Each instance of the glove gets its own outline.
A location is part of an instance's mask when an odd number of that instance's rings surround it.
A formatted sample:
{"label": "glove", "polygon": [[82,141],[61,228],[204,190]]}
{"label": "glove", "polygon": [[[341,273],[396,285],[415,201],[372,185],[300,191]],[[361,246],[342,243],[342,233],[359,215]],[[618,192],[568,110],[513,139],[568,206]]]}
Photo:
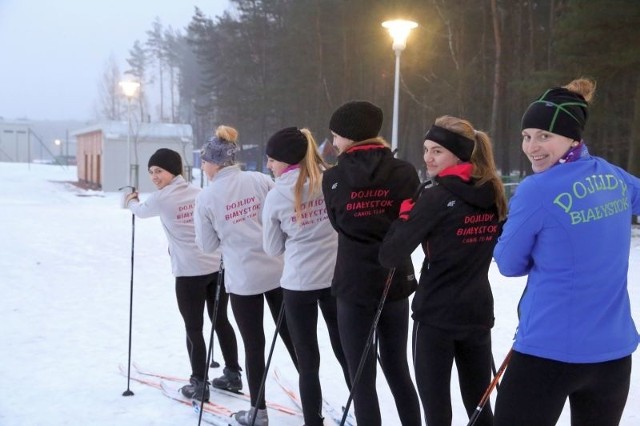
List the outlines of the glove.
{"label": "glove", "polygon": [[413,199],[409,198],[402,201],[400,208],[399,214],[399,218],[404,221],[408,221],[410,211],[412,210],[415,204],[415,202]]}
{"label": "glove", "polygon": [[126,194],[124,202],[124,206],[127,207],[130,201],[134,200],[139,201],[138,197],[138,193],[134,191],[128,194]]}

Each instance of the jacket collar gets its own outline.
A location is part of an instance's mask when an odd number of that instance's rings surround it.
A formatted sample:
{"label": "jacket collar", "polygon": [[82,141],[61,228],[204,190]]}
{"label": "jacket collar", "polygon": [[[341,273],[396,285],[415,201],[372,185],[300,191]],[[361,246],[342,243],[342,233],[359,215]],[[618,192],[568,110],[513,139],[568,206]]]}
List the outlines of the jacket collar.
{"label": "jacket collar", "polygon": [[344,153],[350,153],[358,151],[363,151],[380,149],[389,148],[388,144],[380,137],[369,139],[362,141],[356,142],[346,149]]}
{"label": "jacket collar", "polygon": [[473,167],[472,163],[464,163],[449,167],[441,171],[438,175],[438,177],[452,176],[456,176],[466,182],[470,181],[472,173]]}

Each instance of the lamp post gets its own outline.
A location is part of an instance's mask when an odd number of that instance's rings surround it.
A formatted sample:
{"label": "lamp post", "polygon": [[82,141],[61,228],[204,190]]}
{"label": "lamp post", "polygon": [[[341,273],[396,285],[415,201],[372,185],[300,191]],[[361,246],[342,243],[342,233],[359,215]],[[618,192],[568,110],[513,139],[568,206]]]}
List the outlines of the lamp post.
{"label": "lamp post", "polygon": [[398,120],[399,98],[400,55],[406,46],[406,41],[410,31],[418,26],[416,22],[400,19],[382,22],[382,26],[388,30],[393,40],[392,47],[395,53],[395,70],[394,93],[393,115],[392,134],[392,144],[391,148],[394,154],[398,147]]}
{"label": "lamp post", "polygon": [[59,139],[55,139],[54,142],[54,146],[55,144],[58,148],[59,146],[59,156],[62,157],[63,155],[63,150],[62,141]]}
{"label": "lamp post", "polygon": [[66,159],[63,155],[63,144],[61,140],[59,139],[55,139],[53,144],[59,148],[59,154],[55,162],[58,164],[62,165],[66,165]]}
{"label": "lamp post", "polygon": [[137,95],[140,86],[140,82],[130,79],[124,80],[119,83],[123,93],[127,99],[128,128],[127,137],[127,152],[128,174],[128,185],[131,186],[138,187],[138,177],[137,164],[133,165],[131,159],[131,135],[132,131],[131,122],[131,101],[133,97]]}

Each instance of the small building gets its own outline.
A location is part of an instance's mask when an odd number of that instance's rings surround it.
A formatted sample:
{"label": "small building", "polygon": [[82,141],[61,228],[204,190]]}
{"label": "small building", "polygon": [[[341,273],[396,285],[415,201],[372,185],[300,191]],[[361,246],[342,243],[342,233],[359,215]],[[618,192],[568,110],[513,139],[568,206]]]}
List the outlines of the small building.
{"label": "small building", "polygon": [[9,122],[2,120],[0,123],[0,162],[31,162],[33,155],[33,145],[31,139],[31,131],[27,122]]}
{"label": "small building", "polygon": [[99,123],[73,132],[77,142],[77,165],[78,181],[88,186],[108,192],[118,191],[121,187],[131,184],[141,192],[151,192],[156,189],[147,175],[147,163],[150,156],[159,148],[167,148],[180,152],[185,169],[185,178],[190,178],[192,166],[192,127],[186,124],[150,123],[133,123],[130,134],[127,121],[110,121]]}
{"label": "small building", "polygon": [[57,121],[20,119],[14,120],[6,120],[0,117],[0,162],[14,162],[71,165],[75,164],[75,139],[70,137],[70,131],[86,126],[86,124],[78,121],[64,120]]}

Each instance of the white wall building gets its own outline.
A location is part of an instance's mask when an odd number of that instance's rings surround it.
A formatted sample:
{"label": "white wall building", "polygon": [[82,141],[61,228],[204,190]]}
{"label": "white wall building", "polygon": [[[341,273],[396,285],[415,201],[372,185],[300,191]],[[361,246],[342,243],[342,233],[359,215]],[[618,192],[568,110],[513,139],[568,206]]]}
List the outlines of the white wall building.
{"label": "white wall building", "polygon": [[[108,121],[78,130],[73,133],[77,141],[77,166],[79,182],[111,193],[128,184],[131,175],[131,185],[136,186],[140,192],[151,192],[156,189],[148,177],[147,165],[149,157],[159,148],[168,148],[179,152],[182,157],[185,170],[185,178],[189,179],[193,163],[192,153],[193,147],[191,126],[187,124],[147,123],[133,123],[129,139],[128,121]],[[135,172],[136,165],[138,180],[136,184]]]}

